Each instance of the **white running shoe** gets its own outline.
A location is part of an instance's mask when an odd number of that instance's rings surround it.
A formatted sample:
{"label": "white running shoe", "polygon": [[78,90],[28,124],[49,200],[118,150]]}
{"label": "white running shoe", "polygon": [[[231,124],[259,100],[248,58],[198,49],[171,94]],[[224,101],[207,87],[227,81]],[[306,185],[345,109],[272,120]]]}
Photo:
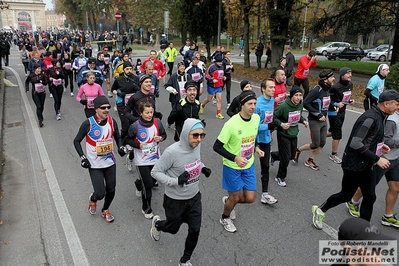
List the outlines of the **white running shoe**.
{"label": "white running shoe", "polygon": [[53,98],[53,96],[51,92],[50,94],[50,98]]}
{"label": "white running shoe", "polygon": [[142,212],[145,218],[148,219],[152,219],[154,216],[152,212],[150,213],[144,213],[146,212],[142,210]]}
{"label": "white running shoe", "polygon": [[262,203],[271,205],[277,203],[278,201],[275,197],[269,194],[262,194],[261,201]]}
{"label": "white running shoe", "polygon": [[159,241],[160,239],[160,234],[161,232],[157,230],[155,225],[157,221],[160,221],[161,220],[159,215],[155,215],[152,219],[152,225],[150,230],[150,234],[152,238],[156,241]]}
{"label": "white running shoe", "polygon": [[139,191],[136,187],[135,193],[137,197],[141,197],[142,194],[141,191]]}
{"label": "white running shoe", "polygon": [[222,224],[225,230],[229,232],[233,233],[237,231],[237,229],[230,218],[224,218],[226,219],[221,218],[220,220],[220,224]]}
{"label": "white running shoe", "polygon": [[71,92],[70,95],[72,97],[75,95],[73,94],[75,93]]}
{"label": "white running shoe", "polygon": [[133,171],[133,160],[131,160],[129,159],[129,155],[127,155],[126,158],[126,166],[128,171],[131,172]]}
{"label": "white running shoe", "polygon": [[[233,209],[230,214],[230,219],[235,220],[236,218],[236,213],[234,209]],[[223,204],[225,204],[228,198],[228,196],[224,196],[222,199]]]}

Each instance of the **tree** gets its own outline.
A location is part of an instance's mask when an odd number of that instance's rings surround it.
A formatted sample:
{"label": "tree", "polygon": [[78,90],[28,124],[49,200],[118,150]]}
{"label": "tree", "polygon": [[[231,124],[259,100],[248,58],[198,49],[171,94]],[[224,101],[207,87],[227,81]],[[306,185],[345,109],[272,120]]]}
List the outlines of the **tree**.
{"label": "tree", "polygon": [[242,10],[244,24],[243,26],[243,30],[244,50],[244,65],[245,69],[250,67],[249,46],[249,42],[250,22],[249,17],[251,9],[255,1],[253,0],[240,0],[239,3]]}
{"label": "tree", "polygon": [[396,31],[393,38],[393,48],[391,64],[399,62],[399,26],[398,13],[399,0],[383,0],[379,1],[369,0],[339,0],[335,2],[335,12],[324,12],[324,16],[317,20],[317,21],[312,28],[315,32],[321,32],[327,29],[333,29],[335,33],[342,28],[349,36],[366,35],[371,32],[382,30]]}

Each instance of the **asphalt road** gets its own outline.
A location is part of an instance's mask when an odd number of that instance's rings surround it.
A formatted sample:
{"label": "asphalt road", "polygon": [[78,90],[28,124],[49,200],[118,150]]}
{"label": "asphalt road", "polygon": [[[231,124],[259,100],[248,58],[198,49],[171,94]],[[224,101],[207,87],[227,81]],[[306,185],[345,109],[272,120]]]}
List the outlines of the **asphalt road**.
{"label": "asphalt road", "polygon": [[[6,159],[2,183],[3,197],[1,203],[0,249],[1,265],[176,265],[183,251],[187,228],[184,224],[176,235],[162,233],[160,242],[153,241],[149,234],[151,221],[144,218],[141,212],[141,199],[135,196],[133,183],[137,176],[137,172],[129,173],[125,166],[125,158],[117,157],[117,185],[115,198],[110,208],[115,217],[115,222],[109,225],[98,215],[92,216],[87,213],[88,196],[93,191],[88,172],[80,166],[80,160],[73,146],[72,141],[85,117],[82,106],[68,91],[64,93],[61,110],[63,119],[56,122],[52,98],[46,97],[43,128],[38,128],[34,104],[30,93],[25,94],[23,87],[6,87],[4,145]],[[322,203],[331,194],[340,190],[342,169],[327,158],[331,148],[331,139],[327,140],[326,146],[315,160],[320,167],[321,171],[314,171],[304,166],[303,162],[310,152],[303,152],[297,165],[290,165],[288,170],[287,187],[279,187],[274,180],[278,168],[276,164],[270,168],[270,191],[280,202],[271,206],[260,204],[260,182],[258,182],[258,195],[256,203],[236,206],[237,216],[235,224],[238,230],[235,234],[226,232],[219,223],[222,210],[222,198],[226,193],[221,187],[222,158],[212,150],[212,146],[225,120],[215,119],[215,107],[208,103],[203,116],[207,123],[207,135],[201,146],[202,162],[213,170],[210,178],[201,177],[200,185],[202,196],[203,210],[202,227],[198,244],[190,261],[195,265],[318,265],[319,240],[329,240],[337,236],[335,230],[341,222],[350,217],[344,204],[332,209],[326,214],[325,229],[321,231],[312,227],[311,205]],[[384,212],[387,183],[384,179],[377,188],[377,196],[372,221],[383,233],[398,237],[398,230],[381,226],[379,220]],[[14,45],[10,64],[18,76],[13,76],[14,71],[6,70],[7,79],[18,84],[26,78]],[[342,153],[351,129],[361,110],[348,110],[339,152]],[[153,191],[153,212],[165,218],[162,206],[163,185]],[[170,109],[166,91],[162,89],[156,108],[168,116]],[[298,146],[310,142],[309,130],[301,125]],[[161,146],[163,150],[173,142],[173,129],[167,129],[168,138]],[[238,95],[240,91],[238,84],[233,81],[232,96]],[[223,114],[226,109],[225,95],[223,95]],[[259,163],[256,159],[256,172],[260,175]],[[117,114],[112,111],[111,115],[119,121]],[[272,149],[278,148],[275,140]],[[259,88],[254,91],[259,95]]]}

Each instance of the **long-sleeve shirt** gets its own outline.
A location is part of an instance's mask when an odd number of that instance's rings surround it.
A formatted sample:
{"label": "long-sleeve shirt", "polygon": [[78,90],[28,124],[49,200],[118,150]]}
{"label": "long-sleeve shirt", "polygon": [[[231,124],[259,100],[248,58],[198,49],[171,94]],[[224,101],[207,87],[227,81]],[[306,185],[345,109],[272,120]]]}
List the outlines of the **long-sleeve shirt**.
{"label": "long-sleeve shirt", "polygon": [[298,66],[295,75],[296,78],[301,79],[307,79],[309,72],[310,67],[316,67],[316,61],[311,61],[311,59],[309,59],[308,55],[305,55],[301,57],[298,63]]}

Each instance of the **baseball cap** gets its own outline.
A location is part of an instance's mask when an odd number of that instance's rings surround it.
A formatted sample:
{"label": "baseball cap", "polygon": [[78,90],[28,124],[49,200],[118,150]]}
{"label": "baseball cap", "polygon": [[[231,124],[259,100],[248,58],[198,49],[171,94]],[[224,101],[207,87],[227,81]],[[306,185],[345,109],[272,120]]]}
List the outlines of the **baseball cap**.
{"label": "baseball cap", "polygon": [[395,100],[399,102],[399,92],[391,89],[392,90],[386,90],[381,93],[379,97],[378,102],[381,103],[387,101]]}
{"label": "baseball cap", "polygon": [[389,66],[386,64],[380,64],[377,69],[376,73],[378,73],[382,70],[389,69]]}
{"label": "baseball cap", "polygon": [[346,219],[339,227],[338,230],[338,240],[396,240],[390,236],[383,234],[379,232],[378,228],[370,224],[370,222],[361,218],[352,218],[354,217]]}

